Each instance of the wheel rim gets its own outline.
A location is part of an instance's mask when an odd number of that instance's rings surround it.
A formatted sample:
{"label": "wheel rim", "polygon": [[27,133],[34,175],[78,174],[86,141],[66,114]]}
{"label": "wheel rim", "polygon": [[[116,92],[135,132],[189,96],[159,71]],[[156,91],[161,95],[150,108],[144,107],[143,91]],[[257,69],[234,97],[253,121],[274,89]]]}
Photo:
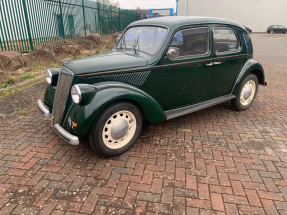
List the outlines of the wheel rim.
{"label": "wheel rim", "polygon": [[105,124],[103,129],[102,136],[103,141],[106,146],[112,149],[118,149],[123,147],[129,143],[133,137],[136,131],[136,119],[134,115],[134,114],[129,111],[124,110],[118,112],[114,114],[109,118]]}
{"label": "wheel rim", "polygon": [[255,94],[256,88],[256,83],[252,80],[248,80],[250,81],[246,82],[242,89],[240,96],[240,101],[243,106],[245,106],[249,104],[250,104],[250,103],[253,99]]}

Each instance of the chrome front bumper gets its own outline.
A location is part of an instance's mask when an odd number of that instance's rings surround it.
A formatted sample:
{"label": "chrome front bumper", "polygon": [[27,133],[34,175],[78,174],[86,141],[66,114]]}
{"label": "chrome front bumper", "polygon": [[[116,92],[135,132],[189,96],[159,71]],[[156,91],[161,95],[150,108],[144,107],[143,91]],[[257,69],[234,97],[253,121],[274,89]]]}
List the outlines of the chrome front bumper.
{"label": "chrome front bumper", "polygon": [[48,109],[47,108],[46,109],[39,98],[37,101],[37,105],[39,109],[44,115],[46,118],[50,118],[50,113]]}
{"label": "chrome front bumper", "polygon": [[[73,135],[69,133],[65,130],[58,124],[55,124],[54,127],[55,130],[58,135],[66,141],[72,145],[79,145],[79,139],[78,137]],[[44,115],[45,117],[50,118],[51,115],[48,109],[46,108],[45,108],[40,99],[37,101],[37,105],[39,109]]]}

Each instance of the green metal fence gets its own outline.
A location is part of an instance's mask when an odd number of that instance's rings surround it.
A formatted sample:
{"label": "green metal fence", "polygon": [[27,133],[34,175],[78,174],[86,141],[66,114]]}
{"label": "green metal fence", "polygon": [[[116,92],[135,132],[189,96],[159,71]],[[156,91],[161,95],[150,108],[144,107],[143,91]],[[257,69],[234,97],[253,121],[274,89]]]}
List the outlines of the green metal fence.
{"label": "green metal fence", "polygon": [[88,0],[0,0],[0,47],[2,51],[6,50],[10,50],[24,53],[33,50],[35,46],[47,44],[58,45],[64,44],[66,38],[71,38],[77,35],[81,37],[85,37],[92,33],[107,34],[123,30],[129,24],[138,18],[137,12],[133,11],[125,10],[111,6]]}

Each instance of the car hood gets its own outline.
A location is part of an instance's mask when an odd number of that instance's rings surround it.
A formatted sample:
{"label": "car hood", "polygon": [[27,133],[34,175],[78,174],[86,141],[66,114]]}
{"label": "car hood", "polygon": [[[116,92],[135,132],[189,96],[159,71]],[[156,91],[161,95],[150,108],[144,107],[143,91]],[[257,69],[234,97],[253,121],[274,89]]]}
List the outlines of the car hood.
{"label": "car hood", "polygon": [[147,60],[143,57],[139,55],[135,54],[137,55],[122,52],[118,52],[114,51],[115,52],[110,52],[105,54],[97,55],[78,60],[68,62],[63,65],[68,68],[70,70],[76,75],[80,75],[82,74],[102,72],[109,71],[126,69],[138,67],[142,67],[147,65]]}

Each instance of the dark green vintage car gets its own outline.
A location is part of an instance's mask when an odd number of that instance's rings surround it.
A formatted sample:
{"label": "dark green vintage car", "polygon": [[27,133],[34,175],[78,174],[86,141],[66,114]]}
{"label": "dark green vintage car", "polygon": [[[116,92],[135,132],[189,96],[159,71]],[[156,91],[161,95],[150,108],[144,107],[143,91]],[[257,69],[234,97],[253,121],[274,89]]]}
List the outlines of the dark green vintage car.
{"label": "dark green vintage car", "polygon": [[129,25],[111,52],[65,63],[61,69],[50,69],[45,73],[48,84],[43,102],[45,106],[38,99],[38,107],[45,116],[52,119],[52,125],[57,133],[68,142],[73,145],[79,145],[79,136],[88,136],[91,147],[99,153],[105,156],[119,155],[127,150],[134,144],[141,132],[143,118],[152,123],[167,120],[203,109],[230,100],[234,109],[239,111],[248,109],[256,97],[258,85],[266,85],[263,68],[257,61],[253,60],[253,50],[250,38],[245,28],[238,23],[225,19],[202,17],[165,17],[138,21]]}

